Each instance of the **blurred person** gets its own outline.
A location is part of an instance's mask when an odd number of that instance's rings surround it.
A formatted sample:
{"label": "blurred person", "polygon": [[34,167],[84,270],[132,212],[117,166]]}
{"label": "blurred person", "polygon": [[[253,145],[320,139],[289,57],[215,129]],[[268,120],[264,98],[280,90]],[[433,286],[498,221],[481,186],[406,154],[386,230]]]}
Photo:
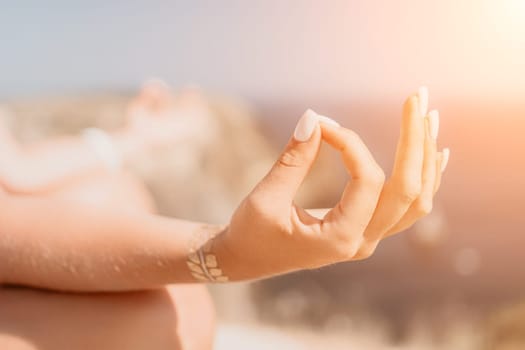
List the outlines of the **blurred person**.
{"label": "blurred person", "polygon": [[[114,207],[146,214],[154,212],[154,202],[147,190],[139,180],[104,155],[96,142],[109,142],[118,149],[119,157],[132,158],[138,154],[160,146],[182,142],[184,138],[191,137],[191,130],[183,127],[190,117],[195,126],[195,113],[202,109],[192,92],[187,91],[175,98],[168,86],[159,81],[151,81],[144,86],[138,96],[131,102],[127,114],[125,127],[109,135],[94,129],[79,137],[65,137],[52,139],[23,148],[15,139],[5,125],[0,124],[0,182],[4,191],[12,195],[44,197],[109,208]],[[212,347],[214,328],[214,308],[207,289],[201,285],[184,285],[180,284],[153,291],[121,294],[75,294],[53,293],[41,290],[6,287],[0,293],[0,303],[4,315],[0,319],[0,343],[9,348],[67,348],[79,342],[86,348],[170,348],[203,349]],[[59,328],[61,333],[70,335],[59,339],[50,336],[39,324],[50,321],[52,329]],[[114,322],[125,326],[113,330],[110,337],[104,335]],[[43,320],[41,316],[53,314],[53,320]],[[148,333],[149,327],[155,327],[155,333]],[[199,321],[199,327],[192,327],[194,321]],[[90,139],[94,135],[104,139]],[[155,342],[150,339],[161,337]],[[19,322],[12,323],[13,318]],[[130,338],[129,333],[136,335]],[[86,329],[90,336],[86,337]]]}
{"label": "blurred person", "polygon": [[[95,173],[107,178],[111,169],[124,170],[142,179],[153,195],[158,211],[166,215],[210,222],[225,222],[242,199],[272,164],[278,152],[264,134],[251,108],[237,99],[226,96],[207,93],[193,86],[176,91],[162,84],[153,84],[160,92],[164,113],[174,118],[162,118],[157,113],[151,118],[143,117],[144,123],[133,123],[129,106],[140,100],[136,98],[132,101],[119,95],[113,95],[35,99],[12,102],[2,115],[17,139],[18,152],[8,151],[14,147],[6,147],[5,152],[0,151],[0,168],[12,193],[30,194],[41,193],[56,193],[56,188],[63,190],[63,181],[65,175],[67,182],[91,181]],[[319,207],[319,199],[339,193],[341,181],[321,181],[328,176],[319,170],[328,159],[324,156],[310,178],[330,184],[322,190],[300,194],[300,201],[309,207]],[[149,124],[153,132],[162,133],[161,138],[145,137],[152,142],[144,142],[140,137],[145,133],[137,125],[131,133],[129,125]],[[136,145],[123,154],[118,149],[124,138]],[[83,129],[91,125],[96,125],[108,131],[106,137],[96,137],[102,130]],[[79,161],[71,157],[78,153],[78,148],[89,153]],[[100,155],[100,140],[107,149],[109,142],[109,154]],[[50,163],[47,172],[36,171],[43,163]],[[64,140],[79,146],[68,152]],[[197,182],[199,186],[186,186],[190,182]],[[172,193],[177,193],[177,200],[173,199]],[[112,151],[112,145],[117,147],[116,153]],[[345,176],[338,173],[338,180]],[[86,191],[91,198],[95,195]]]}
{"label": "blurred person", "polygon": [[14,194],[46,194],[62,192],[70,186],[76,188],[76,182],[91,181],[99,177],[105,178],[121,171],[122,166],[140,154],[160,147],[181,144],[191,139],[198,139],[197,129],[205,120],[203,114],[207,113],[204,105],[199,105],[195,92],[188,90],[178,95],[174,95],[169,87],[160,80],[152,80],[145,84],[139,94],[129,104],[125,119],[125,125],[111,134],[95,128],[88,128],[79,136],[64,136],[25,146],[19,144],[4,124],[0,124],[0,175],[7,190]]}
{"label": "blurred person", "polygon": [[[4,312],[0,318],[2,341],[16,343],[19,348],[65,348],[74,344],[74,348],[174,348],[210,348],[206,345],[185,345],[199,339],[182,336],[177,327],[203,332],[211,322],[200,322],[199,317],[209,318],[206,313],[190,312],[194,318],[177,317],[190,302],[184,302],[184,296],[178,296],[168,284],[201,282],[210,283],[257,279],[298,270],[315,268],[343,261],[364,259],[371,255],[380,240],[407,228],[431,210],[433,197],[439,187],[442,172],[448,162],[448,150],[437,152],[438,117],[436,111],[427,112],[427,91],[423,89],[405,102],[400,137],[392,176],[388,179],[357,134],[308,109],[300,120],[286,148],[272,168],[238,207],[227,225],[211,225],[162,217],[118,206],[101,207],[58,197],[17,196],[4,192],[0,198],[0,280],[6,284],[69,292],[129,292],[125,294],[69,294],[65,295],[47,294],[50,305],[41,304],[36,291],[5,289],[0,300]],[[338,150],[351,177],[339,202],[333,209],[308,211],[294,205],[294,197],[315,159],[322,140]],[[31,300],[39,306],[36,316],[28,314],[23,305],[31,305]],[[49,329],[66,329],[64,337],[51,337]],[[25,322],[10,326],[9,319],[23,318]],[[159,342],[153,346],[150,337]],[[155,289],[148,292],[137,292],[146,289]],[[136,310],[129,305],[140,305]],[[106,310],[109,304],[115,308]]]}

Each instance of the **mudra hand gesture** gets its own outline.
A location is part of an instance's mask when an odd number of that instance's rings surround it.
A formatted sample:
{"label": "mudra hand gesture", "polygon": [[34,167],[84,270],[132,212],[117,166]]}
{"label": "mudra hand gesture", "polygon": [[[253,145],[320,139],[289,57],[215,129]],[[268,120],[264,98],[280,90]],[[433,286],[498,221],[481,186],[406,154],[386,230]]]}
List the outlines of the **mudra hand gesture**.
{"label": "mudra hand gesture", "polygon": [[[0,192],[0,282],[71,291],[99,291],[134,290],[161,286],[173,283],[202,282],[223,282],[258,278],[345,261],[363,259],[370,256],[381,239],[402,231],[431,211],[433,199],[448,161],[449,149],[438,152],[436,142],[439,120],[437,111],[427,112],[428,92],[424,88],[409,98],[404,105],[400,136],[391,177],[385,181],[385,174],[357,134],[310,110],[300,119],[293,136],[274,166],[239,206],[227,225],[217,226],[142,213],[128,212],[118,207],[73,205],[66,201],[11,196]],[[334,209],[308,211],[294,204],[294,197],[316,158],[320,146],[323,141],[338,150],[351,178]],[[26,220],[27,213],[31,213],[31,220]]]}
{"label": "mudra hand gesture", "polygon": [[[229,226],[220,239],[231,256],[222,262],[223,270],[228,272],[230,280],[258,277],[307,268],[315,268],[338,262],[368,258],[382,239],[406,229],[431,211],[434,196],[439,187],[442,172],[447,164],[449,152],[447,148],[438,153],[436,142],[439,125],[438,111],[427,112],[428,96],[426,88],[421,88],[417,94],[410,96],[404,104],[400,136],[391,177],[385,181],[385,174],[361,139],[355,132],[340,126],[332,120],[308,110],[299,121],[294,134],[279,159],[268,174],[245,199],[234,214]],[[294,197],[316,158],[320,145],[324,141],[340,152],[347,171],[351,177],[335,207],[329,210],[308,211],[294,204]]]}

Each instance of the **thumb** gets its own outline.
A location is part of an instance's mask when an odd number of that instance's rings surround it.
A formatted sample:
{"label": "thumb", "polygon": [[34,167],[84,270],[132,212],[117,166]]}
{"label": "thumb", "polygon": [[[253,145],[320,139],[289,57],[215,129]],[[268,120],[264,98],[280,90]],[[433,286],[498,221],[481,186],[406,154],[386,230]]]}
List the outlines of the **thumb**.
{"label": "thumb", "polygon": [[338,125],[335,121],[320,115],[309,109],[303,115],[298,122],[293,135],[279,158],[270,171],[260,183],[255,190],[262,190],[268,195],[272,197],[278,196],[279,200],[284,197],[286,201],[291,203],[311,168],[318,154],[321,143],[321,131],[319,127],[319,122],[323,122]]}

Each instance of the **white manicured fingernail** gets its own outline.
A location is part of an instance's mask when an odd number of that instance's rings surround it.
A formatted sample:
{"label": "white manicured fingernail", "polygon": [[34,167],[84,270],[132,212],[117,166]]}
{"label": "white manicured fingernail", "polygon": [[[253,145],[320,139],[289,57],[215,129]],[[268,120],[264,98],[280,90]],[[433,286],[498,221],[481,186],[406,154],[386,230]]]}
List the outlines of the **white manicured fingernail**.
{"label": "white manicured fingernail", "polygon": [[439,132],[439,112],[436,110],[431,110],[428,114],[428,118],[429,124],[430,134],[433,140],[436,140],[438,136]]}
{"label": "white manicured fingernail", "polygon": [[315,112],[310,109],[308,109],[303,115],[299,121],[295,129],[294,133],[294,137],[296,141],[301,142],[305,142],[309,140],[313,133],[318,123],[318,116]]}
{"label": "white manicured fingernail", "polygon": [[428,108],[428,103],[429,95],[427,86],[423,86],[418,89],[418,98],[420,111],[421,115],[424,118],[426,116]]}
{"label": "white manicured fingernail", "polygon": [[444,148],[442,152],[442,156],[443,156],[441,163],[441,172],[444,172],[447,166],[449,159],[450,152],[449,148]]}
{"label": "white manicured fingernail", "polygon": [[319,121],[333,126],[339,127],[340,125],[339,123],[332,119],[328,117],[322,115],[318,115],[317,117]]}

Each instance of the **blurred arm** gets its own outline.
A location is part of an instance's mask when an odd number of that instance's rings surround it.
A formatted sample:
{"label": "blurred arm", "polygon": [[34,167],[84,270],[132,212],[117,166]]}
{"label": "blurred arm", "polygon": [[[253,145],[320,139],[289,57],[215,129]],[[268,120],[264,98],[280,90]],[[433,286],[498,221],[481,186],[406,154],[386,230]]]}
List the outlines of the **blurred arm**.
{"label": "blurred arm", "polygon": [[[0,153],[0,176],[7,190],[12,193],[29,193],[44,192],[54,189],[65,181],[100,170],[104,170],[106,165],[89,144],[81,137],[63,137],[40,143],[34,146],[22,147],[5,131],[1,135],[3,143]],[[117,152],[125,159],[141,148],[140,139],[134,138],[129,132],[121,132],[110,135]]]}

